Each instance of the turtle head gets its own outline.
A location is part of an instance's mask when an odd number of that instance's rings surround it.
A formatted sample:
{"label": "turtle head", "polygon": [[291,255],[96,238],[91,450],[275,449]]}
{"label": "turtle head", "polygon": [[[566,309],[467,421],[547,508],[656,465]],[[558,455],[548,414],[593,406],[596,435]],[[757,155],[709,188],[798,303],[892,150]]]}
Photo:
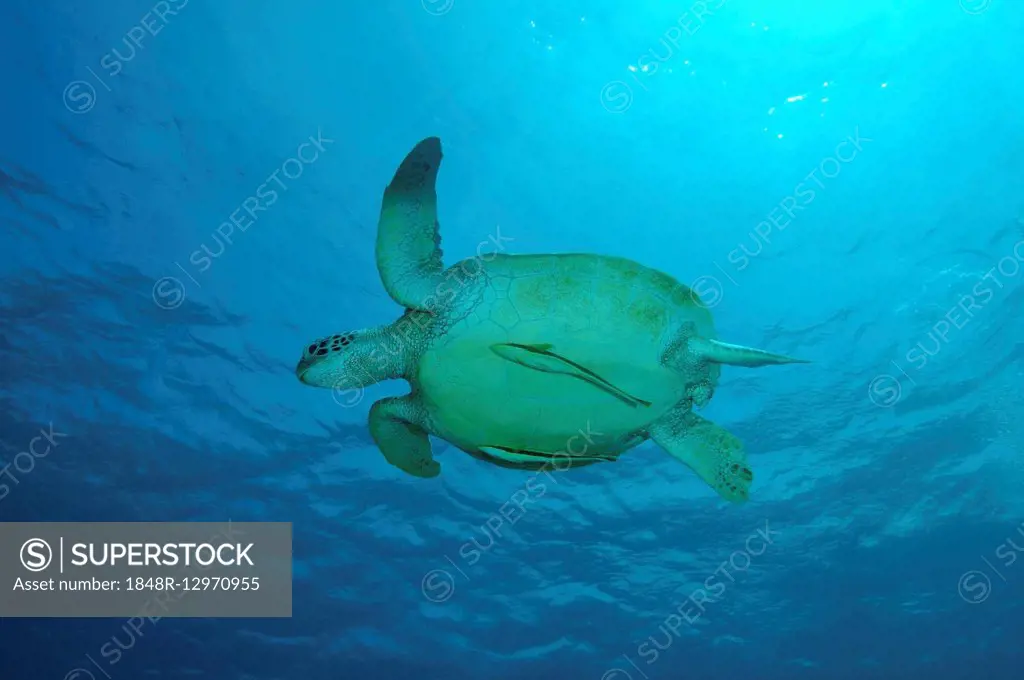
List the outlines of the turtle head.
{"label": "turtle head", "polygon": [[305,346],[301,358],[296,367],[296,374],[300,381],[311,386],[342,390],[356,389],[375,383],[392,376],[389,364],[391,359],[386,352],[381,351],[378,334],[371,330],[364,330],[337,334],[318,339]]}

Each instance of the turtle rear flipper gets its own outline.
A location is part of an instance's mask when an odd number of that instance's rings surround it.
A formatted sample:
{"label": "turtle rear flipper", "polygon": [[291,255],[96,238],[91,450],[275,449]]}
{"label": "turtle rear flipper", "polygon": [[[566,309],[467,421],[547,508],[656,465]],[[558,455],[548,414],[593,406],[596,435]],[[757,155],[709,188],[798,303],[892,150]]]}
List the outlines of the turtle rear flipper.
{"label": "turtle rear flipper", "polygon": [[691,412],[688,405],[676,407],[649,427],[650,438],[672,456],[687,465],[722,497],[736,503],[746,502],[754,475],[748,466],[744,448],[739,439],[723,428]]}

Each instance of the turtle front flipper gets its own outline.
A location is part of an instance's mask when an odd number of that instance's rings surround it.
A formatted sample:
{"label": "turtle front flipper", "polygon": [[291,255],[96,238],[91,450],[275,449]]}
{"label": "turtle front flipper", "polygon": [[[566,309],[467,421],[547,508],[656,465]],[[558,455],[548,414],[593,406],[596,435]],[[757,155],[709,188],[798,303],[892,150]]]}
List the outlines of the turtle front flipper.
{"label": "turtle front flipper", "polygon": [[404,159],[384,193],[378,227],[376,246],[376,262],[385,289],[394,300],[407,308],[422,311],[430,311],[440,285],[443,281],[443,265],[437,214],[436,180],[442,156],[440,139],[431,137],[420,142]]}
{"label": "turtle front flipper", "polygon": [[369,419],[369,429],[374,440],[389,463],[411,475],[423,478],[435,477],[440,474],[440,465],[433,458],[427,430],[425,426],[425,413],[417,398],[413,394],[403,397],[385,398],[375,403],[370,410]]}
{"label": "turtle front flipper", "polygon": [[672,456],[690,467],[722,497],[736,503],[746,502],[753,475],[748,465],[744,448],[739,439],[723,428],[691,412],[688,405],[681,405],[670,411],[648,428],[650,438]]}

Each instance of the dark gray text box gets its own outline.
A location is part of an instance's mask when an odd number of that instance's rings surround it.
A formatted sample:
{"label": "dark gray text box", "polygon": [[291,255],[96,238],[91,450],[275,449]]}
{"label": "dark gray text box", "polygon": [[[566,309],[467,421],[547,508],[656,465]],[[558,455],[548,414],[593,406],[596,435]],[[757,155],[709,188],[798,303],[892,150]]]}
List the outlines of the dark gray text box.
{"label": "dark gray text box", "polygon": [[136,523],[0,523],[0,617],[211,617],[291,617],[292,523],[229,522],[225,523],[140,522]]}

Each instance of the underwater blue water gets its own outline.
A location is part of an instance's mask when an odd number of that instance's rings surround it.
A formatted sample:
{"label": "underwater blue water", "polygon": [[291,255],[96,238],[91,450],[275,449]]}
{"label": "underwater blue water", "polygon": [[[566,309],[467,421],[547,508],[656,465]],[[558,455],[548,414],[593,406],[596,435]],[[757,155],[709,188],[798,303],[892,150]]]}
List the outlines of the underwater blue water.
{"label": "underwater blue water", "polygon": [[[674,678],[1019,678],[1024,658],[1024,479],[1021,383],[1024,376],[1024,78],[1024,4],[1011,0],[658,1],[378,0],[374,2],[122,0],[88,3],[10,0],[0,10],[3,133],[0,140],[0,521],[285,521],[294,523],[293,616],[289,619],[162,619],[132,632],[121,619],[0,619],[0,676],[3,680],[444,678],[652,680]],[[402,311],[383,291],[374,263],[375,228],[383,188],[408,149],[431,134],[442,138],[445,156],[438,184],[443,245],[449,265],[497,242],[509,253],[591,252],[627,256],[691,284],[713,310],[721,339],[812,359],[811,365],[725,370],[712,402],[701,412],[745,441],[755,476],[750,502],[731,506],[650,442],[609,464],[540,477],[487,465],[435,439],[441,477],[417,480],[388,465],[370,440],[365,418],[373,401],[408,389],[398,381],[343,395],[302,386],[293,373],[302,348],[313,337],[392,322]],[[19,457],[39,430],[53,429],[56,445],[43,457]],[[263,200],[258,219],[220,228],[249,201]]]}

